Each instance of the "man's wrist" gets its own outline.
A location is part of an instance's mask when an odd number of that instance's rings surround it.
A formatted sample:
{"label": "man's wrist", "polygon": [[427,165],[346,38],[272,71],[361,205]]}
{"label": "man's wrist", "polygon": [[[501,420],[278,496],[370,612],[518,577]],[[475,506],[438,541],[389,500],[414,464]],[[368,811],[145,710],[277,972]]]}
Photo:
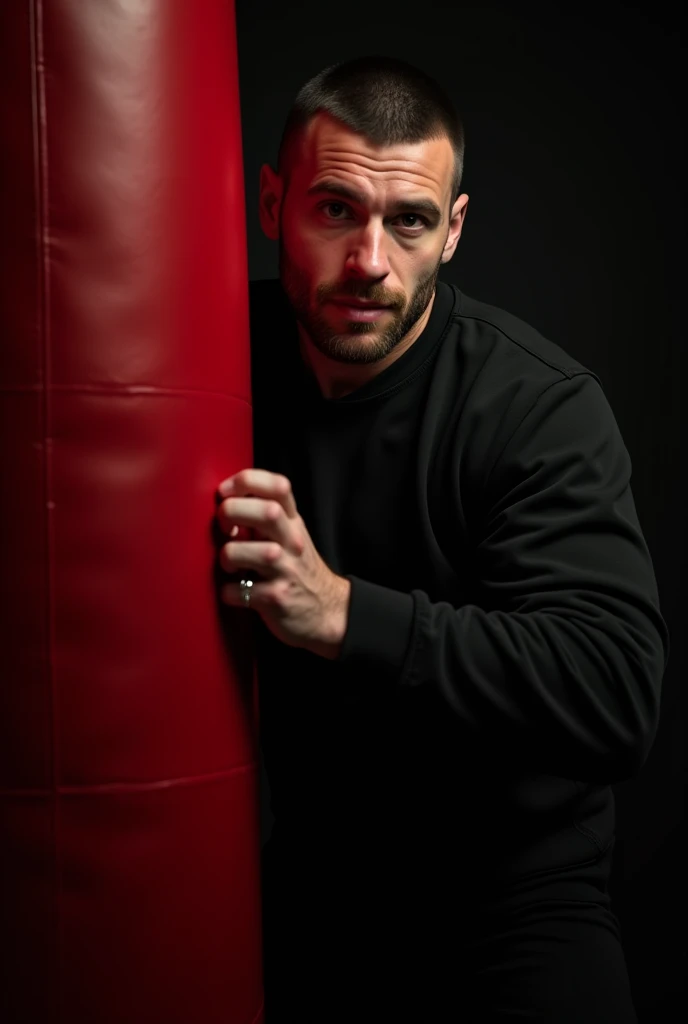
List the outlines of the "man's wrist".
{"label": "man's wrist", "polygon": [[348,625],[351,583],[348,579],[335,575],[335,585],[323,622],[323,628],[319,635],[306,645],[311,652],[330,660],[336,660],[339,656]]}

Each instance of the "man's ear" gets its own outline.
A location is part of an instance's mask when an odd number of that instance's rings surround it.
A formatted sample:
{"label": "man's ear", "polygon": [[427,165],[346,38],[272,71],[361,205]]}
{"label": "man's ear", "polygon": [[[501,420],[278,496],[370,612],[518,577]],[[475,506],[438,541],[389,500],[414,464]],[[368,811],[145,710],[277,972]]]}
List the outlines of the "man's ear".
{"label": "man's ear", "polygon": [[278,240],[279,236],[280,209],[282,200],[283,186],[281,177],[266,163],[261,167],[260,176],[259,199],[259,216],[262,229],[265,235],[272,240]]}
{"label": "man's ear", "polygon": [[469,196],[464,193],[457,197],[453,207],[450,222],[450,227],[444,249],[442,254],[441,263],[447,263],[453,256],[460,238],[466,214]]}

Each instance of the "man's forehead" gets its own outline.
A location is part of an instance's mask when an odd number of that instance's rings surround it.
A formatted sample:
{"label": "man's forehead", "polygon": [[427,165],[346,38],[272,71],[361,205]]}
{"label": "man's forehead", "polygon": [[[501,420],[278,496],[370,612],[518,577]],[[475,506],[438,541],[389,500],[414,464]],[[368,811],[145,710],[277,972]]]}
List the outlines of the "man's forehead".
{"label": "man's forehead", "polygon": [[329,151],[343,151],[350,150],[363,155],[372,161],[383,163],[390,163],[397,161],[425,163],[430,159],[436,159],[441,154],[446,158],[454,155],[448,138],[428,139],[413,143],[396,143],[389,145],[379,145],[371,141],[364,135],[356,132],[335,118],[323,112],[318,112],[306,126],[302,134],[302,156],[310,160],[326,157]]}
{"label": "man's forehead", "polygon": [[434,191],[445,187],[447,176],[453,168],[453,150],[448,138],[430,139],[415,143],[397,143],[387,146],[379,146],[328,115],[319,112],[308,124],[302,136],[299,159],[295,162],[303,184],[308,188],[323,172],[339,170],[364,175],[369,174],[394,179],[400,176]]}

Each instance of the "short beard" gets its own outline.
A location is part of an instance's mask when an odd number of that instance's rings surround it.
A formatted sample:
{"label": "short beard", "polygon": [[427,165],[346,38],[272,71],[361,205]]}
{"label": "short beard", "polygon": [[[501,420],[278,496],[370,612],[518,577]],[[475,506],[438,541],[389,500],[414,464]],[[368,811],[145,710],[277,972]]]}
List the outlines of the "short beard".
{"label": "short beard", "polygon": [[[402,341],[424,313],[434,293],[442,260],[419,282],[405,309],[400,313],[396,307],[391,307],[392,321],[375,337],[364,343],[358,339],[371,335],[380,330],[376,322],[351,322],[345,335],[334,331],[323,313],[310,311],[310,285],[295,264],[287,257],[281,235],[279,241],[279,269],[282,286],[298,320],[317,350],[328,358],[339,363],[363,365],[377,362],[385,358]],[[332,287],[326,285],[318,289],[317,300],[323,302],[332,294]]]}

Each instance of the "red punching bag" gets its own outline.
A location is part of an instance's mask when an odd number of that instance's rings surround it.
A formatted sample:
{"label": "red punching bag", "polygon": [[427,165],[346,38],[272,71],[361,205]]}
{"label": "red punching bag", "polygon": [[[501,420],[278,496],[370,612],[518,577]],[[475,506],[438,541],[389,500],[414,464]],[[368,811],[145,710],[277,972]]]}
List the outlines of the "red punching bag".
{"label": "red punching bag", "polygon": [[249,1024],[262,1020],[257,739],[252,653],[242,612],[219,604],[215,490],[220,480],[252,464],[247,264],[235,22],[233,0],[13,0],[0,4],[0,136],[2,140],[0,319],[0,485],[2,497],[0,624],[1,1021],[5,1024]]}

